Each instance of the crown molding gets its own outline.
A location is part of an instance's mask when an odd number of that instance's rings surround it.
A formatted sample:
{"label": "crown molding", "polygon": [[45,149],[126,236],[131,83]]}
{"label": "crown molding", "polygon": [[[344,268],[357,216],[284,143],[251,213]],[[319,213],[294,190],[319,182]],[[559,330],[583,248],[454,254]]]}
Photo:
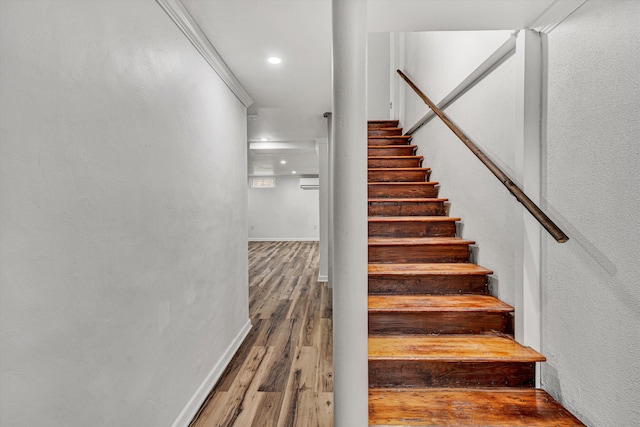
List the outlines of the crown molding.
{"label": "crown molding", "polygon": [[155,0],[164,10],[185,35],[212,68],[246,108],[253,104],[252,98],[225,62],[189,12],[180,0]]}
{"label": "crown molding", "polygon": [[527,28],[543,33],[549,33],[553,30],[572,14],[588,0],[556,0],[531,23]]}

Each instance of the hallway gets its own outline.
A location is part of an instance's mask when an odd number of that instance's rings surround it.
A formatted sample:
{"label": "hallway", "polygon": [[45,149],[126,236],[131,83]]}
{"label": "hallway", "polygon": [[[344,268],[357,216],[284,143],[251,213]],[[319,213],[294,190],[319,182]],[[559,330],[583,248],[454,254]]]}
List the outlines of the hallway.
{"label": "hallway", "polygon": [[331,426],[333,422],[332,313],[331,290],[324,284],[318,283],[318,242],[249,242],[249,282],[250,316],[253,328],[229,365],[193,422],[191,427],[254,426]]}
{"label": "hallway", "polygon": [[[446,216],[465,219],[455,228],[459,237],[479,242],[470,248],[473,262],[491,268],[490,292],[514,309],[514,337],[547,357],[536,379],[540,387],[590,427],[640,426],[637,397],[640,393],[640,262],[640,187],[638,183],[640,119],[640,0],[463,0],[457,1],[371,0],[274,1],[270,0],[0,0],[0,427],[188,427],[218,382],[198,425],[326,425],[367,426],[367,224],[366,117],[398,119],[433,172],[429,180],[440,182],[439,195],[450,199]],[[548,237],[477,158],[396,75],[397,68],[411,78],[485,153],[512,177],[571,239],[562,245]],[[253,178],[265,185],[277,178],[277,187],[257,191],[288,196],[304,192],[304,201],[251,199]],[[290,224],[310,232],[270,227],[261,206],[286,208]],[[314,239],[320,230],[331,252],[316,268]],[[306,178],[317,174],[318,190],[303,190]],[[308,212],[321,192],[319,221]],[[333,290],[317,284],[331,271]],[[249,245],[253,272],[249,289]]]}

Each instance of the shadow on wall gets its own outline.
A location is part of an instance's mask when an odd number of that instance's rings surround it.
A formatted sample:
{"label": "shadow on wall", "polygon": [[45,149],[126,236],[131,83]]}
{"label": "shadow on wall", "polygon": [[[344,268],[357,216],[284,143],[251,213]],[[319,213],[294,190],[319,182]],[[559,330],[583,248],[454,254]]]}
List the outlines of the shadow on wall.
{"label": "shadow on wall", "polygon": [[615,264],[564,217],[556,210],[543,198],[542,204],[550,217],[554,219],[557,223],[567,234],[570,238],[566,245],[575,245],[582,250],[575,252],[585,260],[585,265],[590,266],[593,272],[598,276],[606,275],[606,280],[601,281],[603,286],[609,286],[609,290],[616,298],[620,303],[626,306],[633,312],[640,312],[640,302],[636,296],[628,289],[625,284],[617,278],[618,270]]}

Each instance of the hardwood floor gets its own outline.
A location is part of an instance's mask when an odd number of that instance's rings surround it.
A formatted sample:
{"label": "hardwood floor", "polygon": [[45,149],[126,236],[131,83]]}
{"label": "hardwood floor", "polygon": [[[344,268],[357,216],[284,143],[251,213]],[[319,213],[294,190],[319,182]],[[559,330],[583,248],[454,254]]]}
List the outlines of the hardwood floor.
{"label": "hardwood floor", "polygon": [[333,425],[332,299],[331,291],[324,283],[318,283],[318,242],[249,242],[249,307],[253,328],[213,390],[190,427],[256,426],[265,427],[271,426],[328,427]]}

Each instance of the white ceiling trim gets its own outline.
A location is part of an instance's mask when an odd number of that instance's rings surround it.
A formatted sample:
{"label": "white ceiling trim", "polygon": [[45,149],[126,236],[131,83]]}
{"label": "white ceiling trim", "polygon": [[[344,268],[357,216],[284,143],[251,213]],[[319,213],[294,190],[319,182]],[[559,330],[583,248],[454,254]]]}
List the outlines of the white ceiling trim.
{"label": "white ceiling trim", "polygon": [[190,41],[193,45],[225,83],[245,107],[251,106],[254,101],[230,69],[180,0],[156,0],[174,22]]}
{"label": "white ceiling trim", "polygon": [[549,33],[559,25],[584,4],[588,0],[557,0],[538,16],[529,26],[529,28],[542,33]]}

